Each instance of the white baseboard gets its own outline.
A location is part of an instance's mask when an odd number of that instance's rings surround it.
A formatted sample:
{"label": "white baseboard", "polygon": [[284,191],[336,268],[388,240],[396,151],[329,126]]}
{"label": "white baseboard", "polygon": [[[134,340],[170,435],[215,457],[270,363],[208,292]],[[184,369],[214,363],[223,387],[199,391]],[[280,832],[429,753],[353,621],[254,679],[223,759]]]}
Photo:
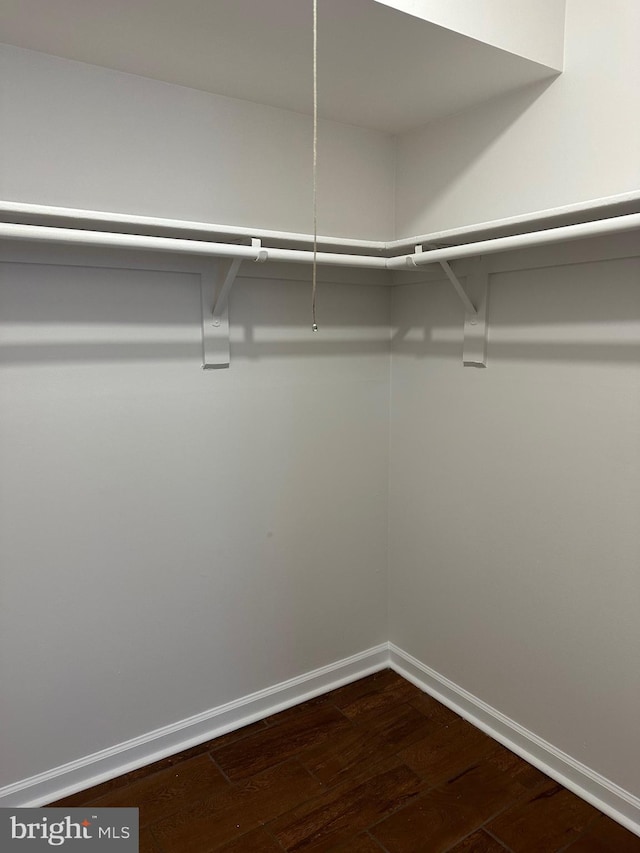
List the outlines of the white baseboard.
{"label": "white baseboard", "polygon": [[440,674],[390,642],[389,647],[389,664],[391,668],[515,753],[634,833],[640,836],[640,799],[631,794],[519,724]]}
{"label": "white baseboard", "polygon": [[519,724],[393,644],[384,643],[360,653],[154,731],[0,789],[0,806],[17,807],[37,807],[98,784],[209,740],[385,668],[389,667],[444,704],[511,750],[633,832],[640,835],[640,799],[631,794]]}
{"label": "white baseboard", "polygon": [[389,666],[388,643],[383,644],[244,697],[66,764],[0,789],[0,807],[39,807],[189,748],[256,721]]}

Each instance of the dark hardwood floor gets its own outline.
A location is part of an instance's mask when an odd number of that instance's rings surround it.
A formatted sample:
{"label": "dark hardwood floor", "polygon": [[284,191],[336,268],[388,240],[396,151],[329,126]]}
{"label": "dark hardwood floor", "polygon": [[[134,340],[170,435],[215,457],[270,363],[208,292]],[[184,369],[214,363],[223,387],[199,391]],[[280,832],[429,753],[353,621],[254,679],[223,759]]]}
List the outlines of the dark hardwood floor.
{"label": "dark hardwood floor", "polygon": [[403,853],[449,851],[453,853],[545,853],[629,853],[640,850],[640,840],[391,671],[385,670],[274,716],[51,805],[138,806],[140,811],[142,853],[266,853],[336,851],[344,853]]}

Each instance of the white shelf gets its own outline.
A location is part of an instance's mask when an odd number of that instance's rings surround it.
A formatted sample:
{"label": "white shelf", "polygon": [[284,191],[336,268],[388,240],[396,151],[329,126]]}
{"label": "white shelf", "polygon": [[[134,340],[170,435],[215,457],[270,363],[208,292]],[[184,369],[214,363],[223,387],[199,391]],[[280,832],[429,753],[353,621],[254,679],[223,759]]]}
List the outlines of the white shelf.
{"label": "white shelf", "polygon": [[[220,241],[249,245],[252,239],[260,239],[265,247],[311,246],[314,237],[310,234],[156,217],[0,200],[0,222],[102,232],[205,241]],[[559,207],[432,233],[382,241],[374,241],[322,235],[317,238],[319,247],[358,254],[385,255],[403,254],[403,250],[411,250],[417,245],[457,246],[470,243],[633,214],[640,212],[640,189],[630,192]]]}
{"label": "white shelf", "polygon": [[[203,348],[205,367],[229,366],[229,342],[228,297],[243,260],[261,263],[268,261],[328,265],[386,271],[405,271],[439,263],[465,308],[464,365],[486,366],[486,339],[489,272],[484,259],[488,255],[543,245],[550,245],[640,229],[640,212],[636,212],[639,200],[637,192],[624,195],[452,231],[418,237],[408,240],[374,243],[341,239],[339,247],[348,251],[332,252],[286,247],[287,242],[309,242],[311,238],[306,235],[162,219],[7,202],[0,202],[0,214],[10,220],[0,224],[0,239],[44,243],[170,253],[201,258],[206,264],[202,271]],[[450,265],[450,260],[476,257],[472,285],[475,295],[469,293]],[[233,237],[237,242],[222,242],[197,237]],[[266,247],[261,241],[266,236],[282,245]],[[211,259],[219,259],[215,270],[211,270]],[[376,254],[356,254],[368,249]],[[181,236],[166,236],[169,231]]]}

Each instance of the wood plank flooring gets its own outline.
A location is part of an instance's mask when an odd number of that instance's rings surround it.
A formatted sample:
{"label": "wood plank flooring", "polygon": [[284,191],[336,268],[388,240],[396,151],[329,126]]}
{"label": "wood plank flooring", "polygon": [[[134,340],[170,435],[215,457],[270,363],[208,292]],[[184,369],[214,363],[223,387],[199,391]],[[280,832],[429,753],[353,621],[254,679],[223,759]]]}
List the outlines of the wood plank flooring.
{"label": "wood plank flooring", "polygon": [[137,806],[140,810],[140,853],[215,853],[439,853],[559,853],[640,853],[640,840],[388,669],[274,716],[51,805],[108,807]]}

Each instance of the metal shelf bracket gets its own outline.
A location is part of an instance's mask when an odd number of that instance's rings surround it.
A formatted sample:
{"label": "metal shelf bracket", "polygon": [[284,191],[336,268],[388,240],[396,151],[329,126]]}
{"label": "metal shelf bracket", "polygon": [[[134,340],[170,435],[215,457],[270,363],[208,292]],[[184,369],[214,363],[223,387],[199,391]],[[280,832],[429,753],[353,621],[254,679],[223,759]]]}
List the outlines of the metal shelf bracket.
{"label": "metal shelf bracket", "polygon": [[212,322],[214,327],[218,327],[222,324],[224,315],[228,315],[228,297],[237,276],[242,260],[235,258],[224,264],[223,273],[221,277],[221,284],[217,290],[217,294],[212,312]]}
{"label": "metal shelf bracket", "polygon": [[463,366],[486,367],[487,363],[488,302],[489,298],[489,275],[488,266],[482,257],[474,261],[472,270],[467,279],[467,285],[472,301],[473,312],[467,311],[465,317],[463,339]]}
{"label": "metal shelf bracket", "polygon": [[474,264],[472,273],[467,277],[467,284],[471,292],[466,291],[447,260],[440,261],[440,265],[463,303],[465,310],[465,317],[463,333],[463,366],[486,367],[487,328],[488,282],[489,278],[486,265],[480,257]]}
{"label": "metal shelf bracket", "polygon": [[[214,369],[230,367],[230,359],[228,299],[242,263],[242,258],[233,258],[227,261],[221,260],[207,268],[201,275],[202,327],[203,369]],[[257,250],[256,264],[268,261],[269,250],[262,248],[261,238],[251,238],[251,247]]]}
{"label": "metal shelf bracket", "polygon": [[206,268],[201,275],[202,329],[202,345],[203,369],[216,369],[229,367],[230,361],[228,298],[242,263],[241,258],[234,258],[227,262],[221,261]]}
{"label": "metal shelf bracket", "polygon": [[478,313],[476,308],[470,298],[457,276],[452,269],[448,261],[444,260],[440,261],[440,265],[454,288],[454,289],[464,305],[466,314],[470,316],[474,316]]}
{"label": "metal shelf bracket", "polygon": [[[440,260],[439,264],[465,307],[465,316],[463,338],[463,366],[486,367],[487,327],[487,313],[488,305],[489,277],[487,265],[481,257],[474,262],[472,273],[466,278],[471,291],[471,295],[467,291],[447,260]],[[415,254],[423,253],[423,245],[415,245]]]}

